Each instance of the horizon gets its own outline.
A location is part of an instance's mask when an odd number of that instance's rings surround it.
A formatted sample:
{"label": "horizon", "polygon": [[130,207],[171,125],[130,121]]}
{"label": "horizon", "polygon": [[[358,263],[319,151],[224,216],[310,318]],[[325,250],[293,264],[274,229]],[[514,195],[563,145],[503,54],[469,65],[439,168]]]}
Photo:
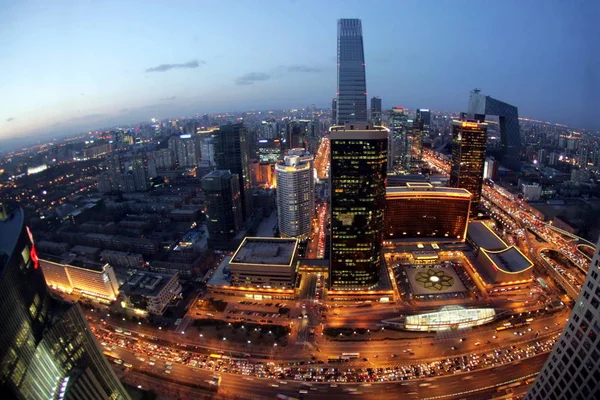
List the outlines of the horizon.
{"label": "horizon", "polygon": [[[579,1],[577,7],[557,1],[520,3],[511,1],[471,9],[469,0],[449,3],[416,2],[386,3],[374,9],[359,2],[266,2],[259,8],[235,1],[220,5],[182,1],[173,6],[124,2],[115,14],[117,3],[52,5],[47,9],[31,4],[15,4],[0,19],[8,39],[5,64],[0,65],[0,83],[12,97],[0,100],[0,142],[38,141],[121,125],[133,125],[154,117],[161,118],[238,110],[288,109],[313,104],[326,109],[335,95],[336,78],[335,57],[337,19],[349,16],[363,20],[368,98],[381,96],[384,110],[401,103],[409,108],[465,111],[470,90],[478,86],[487,95],[517,106],[521,117],[564,124],[579,129],[600,130],[600,123],[594,119],[600,88],[600,55],[591,48],[599,32],[591,17],[600,6],[592,1]],[[171,15],[187,29],[170,29]],[[393,23],[402,15],[414,15],[398,26]],[[476,57],[461,57],[471,47]],[[236,21],[249,21],[246,31]],[[187,8],[199,11],[181,15]]]}

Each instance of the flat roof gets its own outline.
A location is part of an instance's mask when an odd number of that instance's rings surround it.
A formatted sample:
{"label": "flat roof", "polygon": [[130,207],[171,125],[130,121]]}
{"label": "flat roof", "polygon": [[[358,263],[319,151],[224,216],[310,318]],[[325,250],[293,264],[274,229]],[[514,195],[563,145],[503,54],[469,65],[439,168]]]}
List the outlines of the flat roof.
{"label": "flat roof", "polygon": [[137,272],[129,278],[127,282],[122,289],[127,293],[151,297],[157,296],[166,285],[176,274],[162,274],[144,271],[145,272]]}
{"label": "flat roof", "polygon": [[482,249],[483,254],[488,257],[497,268],[503,272],[514,274],[523,272],[533,267],[533,263],[517,248],[514,245],[499,251],[490,251]]}
{"label": "flat roof", "polygon": [[480,221],[474,221],[468,223],[467,236],[479,247],[488,250],[499,250],[506,249],[508,246],[497,234],[490,229],[487,225]]}
{"label": "flat roof", "polygon": [[407,182],[405,186],[398,186],[386,187],[386,196],[393,197],[429,196],[436,197],[440,197],[444,196],[449,197],[459,197],[467,199],[471,199],[471,194],[468,190],[460,188],[438,187],[434,186],[429,183]]}
{"label": "flat roof", "polygon": [[233,256],[230,264],[245,264],[266,265],[289,266],[291,265],[298,246],[298,240],[293,238],[270,238],[246,237],[241,244]]}
{"label": "flat roof", "polygon": [[217,286],[230,286],[231,282],[230,281],[225,274],[225,270],[231,260],[232,256],[226,256],[221,262],[215,271],[212,275],[206,285]]}

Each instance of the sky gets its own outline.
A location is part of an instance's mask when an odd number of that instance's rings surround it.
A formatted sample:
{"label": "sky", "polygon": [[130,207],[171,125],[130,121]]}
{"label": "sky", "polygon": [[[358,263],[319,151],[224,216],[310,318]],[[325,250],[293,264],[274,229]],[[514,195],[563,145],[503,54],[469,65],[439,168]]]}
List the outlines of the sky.
{"label": "sky", "polygon": [[600,130],[600,1],[588,0],[452,1],[448,0],[394,1],[281,0],[109,1],[74,0],[36,1],[0,0],[0,139],[52,136],[147,120],[215,112],[295,108],[308,106],[329,107],[336,90],[336,39],[338,18],[361,18],[363,28],[368,96],[381,96],[384,108],[395,106],[465,112],[471,89],[480,87],[483,93],[519,107],[520,116],[563,123],[576,127]]}

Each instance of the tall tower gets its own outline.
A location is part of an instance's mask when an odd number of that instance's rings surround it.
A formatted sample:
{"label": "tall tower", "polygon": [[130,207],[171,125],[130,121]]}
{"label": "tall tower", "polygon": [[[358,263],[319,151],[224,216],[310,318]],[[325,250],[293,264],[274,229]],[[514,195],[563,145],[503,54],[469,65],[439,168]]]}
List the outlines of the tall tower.
{"label": "tall tower", "polygon": [[342,125],[346,122],[367,122],[367,93],[366,86],[364,53],[361,19],[338,19],[337,65],[338,78],[337,95],[337,125]]}
{"label": "tall tower", "polygon": [[332,123],[333,125],[337,124],[337,98],[333,98],[332,101]]}
{"label": "tall tower", "polygon": [[414,123],[413,134],[413,146],[415,155],[418,160],[422,160],[423,150],[423,139],[429,137],[431,115],[429,109],[417,109]]}
{"label": "tall tower", "polygon": [[252,192],[249,159],[249,151],[247,137],[247,130],[243,124],[229,124],[220,126],[213,134],[214,152],[214,160],[216,165],[216,169],[225,170],[229,170],[233,174],[237,174],[239,181],[239,188],[241,196],[243,221],[247,221],[252,214]]}
{"label": "tall tower", "polygon": [[600,399],[600,314],[598,310],[600,306],[600,240],[599,240],[584,283],[567,323],[552,352],[526,396],[525,400],[567,399]]}
{"label": "tall tower", "polygon": [[230,242],[241,229],[243,225],[241,199],[239,187],[239,180],[236,174],[231,174],[228,170],[216,170],[211,172],[202,178],[202,187],[205,197],[207,220],[207,226],[209,233],[208,243],[210,248],[224,250],[232,247]]}
{"label": "tall tower", "polygon": [[373,124],[377,125],[381,125],[382,119],[382,102],[380,97],[372,97],[371,100],[371,108],[370,119]]}
{"label": "tall tower", "polygon": [[487,124],[475,121],[453,121],[453,136],[451,168],[449,186],[466,189],[472,194],[471,215],[476,213],[481,196],[486,154]]}
{"label": "tall tower", "polygon": [[89,328],[79,305],[71,305],[54,299],[49,294],[39,262],[31,233],[24,223],[24,215],[21,209],[4,218],[0,215],[0,299],[4,307],[0,311],[0,361],[0,394],[6,399],[38,399],[81,398],[81,393],[85,393],[84,397],[91,400],[114,399],[126,399],[130,398],[116,376]]}
{"label": "tall tower", "polygon": [[381,127],[375,127],[369,123],[348,123],[344,126],[331,127],[330,140],[331,235],[330,270],[330,288],[337,290],[357,290],[373,288],[378,284],[382,259],[381,248],[386,190],[388,129]]}
{"label": "tall tower", "polygon": [[312,167],[311,167],[313,156],[307,153],[302,157],[298,155],[287,155],[275,166],[277,187],[277,201],[279,230],[282,237],[290,237],[297,238],[301,240],[308,238],[311,231],[311,226],[314,209],[314,184]]}
{"label": "tall tower", "polygon": [[387,168],[391,171],[396,167],[406,171],[409,170],[411,161],[412,131],[413,122],[408,119],[408,115],[403,107],[394,107],[390,112],[388,122],[391,131],[390,135],[391,149],[388,149],[388,161],[393,164]]}

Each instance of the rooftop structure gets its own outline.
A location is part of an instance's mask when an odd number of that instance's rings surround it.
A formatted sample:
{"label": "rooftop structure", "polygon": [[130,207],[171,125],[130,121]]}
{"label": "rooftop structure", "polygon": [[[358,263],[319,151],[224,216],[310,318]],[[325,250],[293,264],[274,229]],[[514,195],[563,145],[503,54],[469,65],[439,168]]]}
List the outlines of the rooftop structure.
{"label": "rooftop structure", "polygon": [[122,291],[127,299],[126,303],[128,307],[158,315],[163,314],[170,301],[174,297],[179,295],[182,289],[179,283],[179,274],[162,274],[150,272],[137,272],[130,277],[126,284],[122,286]]}
{"label": "rooftop structure", "polygon": [[508,246],[505,242],[484,223],[479,221],[473,221],[468,224],[467,236],[470,244],[474,246],[477,252],[481,248],[491,251],[506,249]]}
{"label": "rooftop structure", "polygon": [[461,306],[453,305],[441,307],[437,312],[405,316],[404,325],[398,322],[394,322],[394,320],[384,321],[387,325],[395,326],[399,326],[407,330],[416,331],[442,331],[452,329],[458,329],[482,325],[491,322],[495,317],[495,310],[492,308],[468,309]]}

